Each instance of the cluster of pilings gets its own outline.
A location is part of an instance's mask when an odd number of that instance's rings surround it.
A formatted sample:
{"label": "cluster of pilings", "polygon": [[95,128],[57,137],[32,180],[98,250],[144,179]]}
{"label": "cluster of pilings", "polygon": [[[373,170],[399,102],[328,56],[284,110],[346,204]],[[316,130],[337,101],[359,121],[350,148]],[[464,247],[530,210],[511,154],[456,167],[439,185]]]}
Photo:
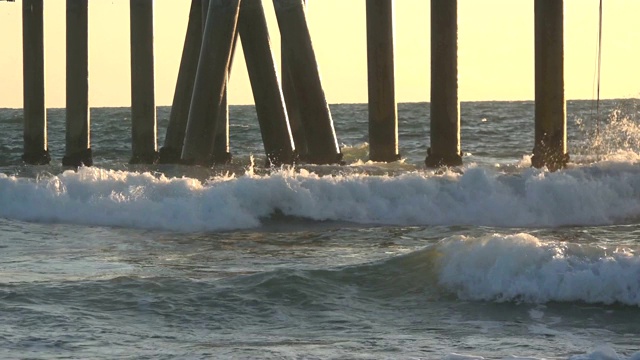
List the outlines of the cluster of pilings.
{"label": "cluster of pilings", "polygon": [[[154,93],[153,0],[130,0],[131,62],[132,163],[180,163],[206,166],[230,161],[227,88],[236,42],[241,41],[246,61],[263,142],[268,161],[272,165],[291,164],[298,161],[320,164],[339,164],[342,156],[323,89],[305,14],[305,0],[273,0],[281,38],[282,82],[278,76],[269,38],[262,0],[192,0],[183,52],[164,146],[157,152],[157,129]],[[532,166],[559,169],[567,164],[563,60],[563,0],[535,0],[535,141]],[[461,165],[457,56],[457,0],[431,0],[431,144],[424,164],[429,167]],[[366,0],[370,160],[388,162],[399,160],[397,108],[395,97],[394,61],[393,0]],[[92,165],[88,92],[88,0],[67,0],[66,148],[63,166]],[[24,161],[29,164],[49,164],[44,86],[43,0],[23,0],[24,124]]]}

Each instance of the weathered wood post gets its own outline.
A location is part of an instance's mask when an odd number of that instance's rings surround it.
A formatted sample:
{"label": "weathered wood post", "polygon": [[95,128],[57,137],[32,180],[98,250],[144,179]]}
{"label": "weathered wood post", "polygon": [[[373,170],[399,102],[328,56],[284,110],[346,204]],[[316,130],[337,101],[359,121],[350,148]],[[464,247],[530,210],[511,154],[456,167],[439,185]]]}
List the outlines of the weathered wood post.
{"label": "weathered wood post", "polygon": [[228,70],[236,28],[240,4],[240,0],[210,0],[202,46],[190,109],[185,140],[180,160],[184,163],[209,166],[212,158],[214,142],[211,134],[216,134],[217,123],[211,120],[210,114],[216,114],[220,111]]}
{"label": "weathered wood post", "polygon": [[184,140],[196,74],[202,40],[203,22],[203,0],[192,0],[189,16],[189,20],[186,33],[178,76],[171,109],[169,121],[164,144],[160,151],[159,158],[159,163],[179,163]]}
{"label": "weathered wood post", "polygon": [[[225,164],[231,162],[232,157],[230,151],[229,127],[228,85],[233,59],[233,55],[235,51],[235,47],[237,40],[237,30],[236,32],[236,36],[234,37],[228,71],[227,78],[225,82],[223,95],[220,108],[217,114],[210,114],[211,118],[210,121],[214,121],[217,122],[213,139],[213,150],[211,162],[214,164]],[[206,17],[208,13],[209,0],[203,0],[203,31],[206,24]]]}
{"label": "weathered wood post", "polygon": [[305,16],[305,7],[302,0],[274,0],[276,15],[281,35],[282,47],[288,61],[291,79],[299,100],[301,116],[308,149],[307,162],[319,164],[333,164],[341,162],[342,154],[336,136],[331,115],[322,86],[319,70]]}
{"label": "weathered wood post", "polygon": [[388,162],[399,160],[398,141],[398,130],[397,107],[395,97],[394,37],[393,22],[393,0],[367,0],[366,5],[367,29],[368,98],[369,120],[369,156],[371,161]]}
{"label": "weathered wood post", "polygon": [[462,164],[460,141],[460,126],[458,90],[457,55],[457,0],[431,0],[431,105],[430,138],[431,144],[425,163],[426,167],[457,166]]}
{"label": "weathered wood post", "polygon": [[[304,128],[301,117],[300,106],[298,98],[291,75],[288,56],[284,46],[281,46],[281,63],[282,89],[285,100],[290,126],[295,145],[296,151],[298,156],[301,161],[307,161],[308,149],[307,140],[305,135]],[[303,0],[303,6],[306,5],[306,0]]]}
{"label": "weathered wood post", "polygon": [[93,164],[90,140],[89,78],[88,64],[88,0],[66,0],[66,142],[65,155],[62,161],[63,166],[89,166]]}
{"label": "weathered wood post", "polygon": [[23,27],[23,74],[24,90],[23,94],[24,124],[24,150],[22,159],[25,163],[35,165],[44,165],[50,162],[47,139],[47,120],[45,103],[44,50],[43,5],[43,0],[24,0],[22,5]]}
{"label": "weathered wood post", "polygon": [[157,144],[156,135],[157,131],[154,89],[154,63],[153,40],[153,0],[130,0],[131,54],[131,92],[132,102],[131,106],[132,118],[132,156],[130,164],[143,163],[150,164],[157,161]]}
{"label": "weathered wood post", "polygon": [[546,166],[552,171],[565,167],[569,159],[566,143],[566,111],[564,94],[563,43],[563,14],[564,0],[535,0],[534,4],[535,18],[535,142],[532,159],[532,166],[540,168]]}
{"label": "weathered wood post", "polygon": [[238,22],[238,29],[246,61],[248,73],[250,78],[255,105],[268,162],[273,165],[292,164],[295,160],[295,147],[291,133],[284,100],[277,74],[275,63],[271,49],[266,19],[261,0],[242,0]]}
{"label": "weathered wood post", "polygon": [[[215,129],[213,144],[213,149],[211,161],[212,164],[227,164],[231,162],[232,158],[230,150],[229,127],[230,127],[229,120],[228,89],[229,74],[225,82],[223,96],[221,101],[220,108],[217,115],[211,117],[211,121],[216,121],[217,125]],[[227,72],[230,73],[230,67]],[[232,50],[233,55],[234,50]]]}

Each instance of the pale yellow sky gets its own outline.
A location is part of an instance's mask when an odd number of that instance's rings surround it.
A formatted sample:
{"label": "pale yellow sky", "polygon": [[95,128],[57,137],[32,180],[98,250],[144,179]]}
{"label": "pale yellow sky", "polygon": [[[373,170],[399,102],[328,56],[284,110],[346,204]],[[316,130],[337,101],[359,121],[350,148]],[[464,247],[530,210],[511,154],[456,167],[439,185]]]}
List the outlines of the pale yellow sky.
{"label": "pale yellow sky", "polygon": [[[459,0],[459,96],[461,101],[478,100],[533,100],[534,89],[533,0]],[[308,19],[328,101],[332,103],[362,103],[367,101],[365,9],[365,0],[309,0]],[[90,106],[128,106],[130,102],[129,12],[127,0],[92,0],[90,6]],[[639,0],[604,0],[604,17],[602,77],[602,98],[640,97],[640,73],[637,62],[640,52],[640,29],[637,25],[640,4]],[[396,0],[396,92],[398,102],[429,101],[429,0]],[[567,99],[592,99],[594,95],[594,82],[597,36],[598,0],[565,0],[565,86]],[[171,105],[187,22],[190,0],[155,0],[156,101],[158,105]],[[22,107],[21,0],[12,3],[0,2],[0,107]],[[64,0],[47,0],[45,4],[46,80],[46,107],[65,107]],[[253,100],[242,52],[238,48],[231,78],[229,99],[232,104],[252,104]],[[279,37],[271,0],[265,3],[276,60],[279,63]]]}

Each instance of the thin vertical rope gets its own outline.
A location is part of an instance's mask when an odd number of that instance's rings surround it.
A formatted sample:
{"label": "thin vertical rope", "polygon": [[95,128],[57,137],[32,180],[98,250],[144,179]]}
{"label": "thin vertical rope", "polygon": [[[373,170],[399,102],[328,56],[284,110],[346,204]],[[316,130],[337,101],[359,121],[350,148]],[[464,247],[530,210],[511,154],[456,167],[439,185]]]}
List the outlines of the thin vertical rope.
{"label": "thin vertical rope", "polygon": [[599,0],[599,19],[598,42],[597,77],[597,87],[596,110],[596,146],[599,146],[600,136],[600,96],[601,80],[602,46],[602,38],[603,16],[603,0]]}

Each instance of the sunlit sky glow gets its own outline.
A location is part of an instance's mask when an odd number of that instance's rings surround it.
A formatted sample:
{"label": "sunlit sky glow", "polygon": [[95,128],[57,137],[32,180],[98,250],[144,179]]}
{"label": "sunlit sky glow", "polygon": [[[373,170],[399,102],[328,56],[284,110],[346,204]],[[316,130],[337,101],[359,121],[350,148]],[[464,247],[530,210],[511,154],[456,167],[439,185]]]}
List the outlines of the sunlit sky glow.
{"label": "sunlit sky glow", "polygon": [[[459,0],[459,97],[461,101],[484,100],[531,100],[534,94],[533,0]],[[365,0],[309,0],[308,20],[327,98],[330,103],[365,103],[367,99]],[[130,105],[129,13],[127,0],[92,0],[90,5],[90,102],[93,107]],[[637,60],[640,49],[640,28],[637,24],[640,0],[604,0],[604,20],[601,94],[603,98],[619,98],[640,97],[640,81]],[[396,92],[398,102],[429,101],[429,66],[430,62],[429,27],[430,6],[427,0],[396,0]],[[598,0],[565,0],[565,86],[567,99],[593,99],[598,20]],[[171,105],[188,17],[190,0],[155,0],[155,41],[156,105]],[[21,0],[0,3],[0,107],[22,108],[22,69]],[[65,0],[45,0],[46,107],[65,107]],[[241,49],[237,49],[228,96],[231,104],[253,104],[253,99]],[[275,58],[279,64],[279,34],[271,1],[264,1]]]}

